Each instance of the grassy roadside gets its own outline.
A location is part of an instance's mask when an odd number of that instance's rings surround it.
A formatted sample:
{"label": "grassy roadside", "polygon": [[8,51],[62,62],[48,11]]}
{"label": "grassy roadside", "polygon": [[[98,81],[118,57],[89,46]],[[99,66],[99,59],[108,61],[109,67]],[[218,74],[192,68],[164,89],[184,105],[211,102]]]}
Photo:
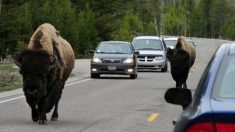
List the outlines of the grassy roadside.
{"label": "grassy roadside", "polygon": [[[11,62],[5,62],[7,63],[3,62],[5,63],[0,63],[0,92],[8,91],[13,90],[18,88],[22,88],[22,77],[19,73],[19,69]],[[73,73],[71,73],[69,77],[73,77],[76,75]]]}
{"label": "grassy roadside", "polygon": [[22,78],[20,74],[19,73],[19,69],[17,67],[16,68],[12,62],[3,62],[5,63],[0,63],[0,92],[7,91],[15,89],[22,87]]}

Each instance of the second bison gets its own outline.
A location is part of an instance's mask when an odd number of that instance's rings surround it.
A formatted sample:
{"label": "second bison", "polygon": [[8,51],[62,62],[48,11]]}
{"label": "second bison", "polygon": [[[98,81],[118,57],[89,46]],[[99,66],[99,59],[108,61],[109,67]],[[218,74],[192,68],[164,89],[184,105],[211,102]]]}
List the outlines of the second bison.
{"label": "second bison", "polygon": [[176,82],[176,87],[187,88],[186,80],[187,80],[190,68],[191,68],[195,61],[196,53],[195,49],[189,44],[186,41],[185,37],[182,36],[178,38],[178,41],[175,47],[175,48],[172,49],[168,48],[167,55],[168,60],[170,61],[171,69],[171,74],[173,78]]}

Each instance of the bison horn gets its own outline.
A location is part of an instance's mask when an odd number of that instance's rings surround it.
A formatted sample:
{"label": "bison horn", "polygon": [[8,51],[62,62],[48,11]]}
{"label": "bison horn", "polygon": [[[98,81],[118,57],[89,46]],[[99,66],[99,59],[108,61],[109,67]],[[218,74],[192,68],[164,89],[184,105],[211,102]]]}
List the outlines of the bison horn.
{"label": "bison horn", "polygon": [[56,67],[57,65],[58,67],[58,60],[57,56],[54,56],[55,59],[54,60],[53,65],[52,63],[49,67],[49,71],[50,70]]}

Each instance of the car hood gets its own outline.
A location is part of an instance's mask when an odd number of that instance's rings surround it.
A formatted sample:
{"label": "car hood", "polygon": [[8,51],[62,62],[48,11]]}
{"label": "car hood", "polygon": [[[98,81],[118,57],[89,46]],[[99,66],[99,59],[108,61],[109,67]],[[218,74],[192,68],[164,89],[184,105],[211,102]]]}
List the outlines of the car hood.
{"label": "car hood", "polygon": [[167,46],[167,48],[169,48],[173,49],[175,47],[173,46]]}
{"label": "car hood", "polygon": [[137,50],[135,51],[139,51],[139,54],[152,55],[154,54],[155,56],[155,54],[160,55],[164,55],[164,51],[152,50]]}
{"label": "car hood", "polygon": [[94,58],[95,57],[102,59],[121,59],[132,58],[133,56],[133,54],[101,54],[99,53],[97,54],[98,53],[94,54]]}
{"label": "car hood", "polygon": [[211,107],[213,112],[231,112],[235,113],[235,99],[214,99],[212,100],[211,101]]}

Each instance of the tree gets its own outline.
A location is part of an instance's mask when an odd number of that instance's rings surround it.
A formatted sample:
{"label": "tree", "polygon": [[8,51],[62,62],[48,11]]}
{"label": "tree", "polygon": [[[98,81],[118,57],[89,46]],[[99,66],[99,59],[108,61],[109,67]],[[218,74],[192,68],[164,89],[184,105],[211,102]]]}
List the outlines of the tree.
{"label": "tree", "polygon": [[214,0],[211,7],[210,14],[211,30],[211,37],[215,37],[216,38],[220,37],[220,39],[223,35],[223,26],[225,22],[228,17],[229,11],[227,0],[222,0],[224,1],[218,0]]}
{"label": "tree", "polygon": [[79,44],[78,50],[80,54],[86,54],[89,49],[93,49],[97,46],[98,40],[98,32],[96,28],[96,21],[95,14],[90,8],[88,3],[87,2],[86,7],[84,10],[80,12],[78,20],[78,37],[79,35],[78,46]]}
{"label": "tree", "polygon": [[142,28],[142,24],[140,19],[136,14],[128,13],[120,22],[118,30],[115,32],[113,34],[114,39],[116,40],[131,41],[133,38],[135,36],[142,33],[143,29]]}
{"label": "tree", "polygon": [[165,11],[163,15],[163,20],[164,26],[163,24],[164,32],[165,34],[172,35],[179,35],[183,34],[184,24],[184,16],[185,18],[184,13],[183,6],[179,4],[180,5],[169,4],[165,7]]}

